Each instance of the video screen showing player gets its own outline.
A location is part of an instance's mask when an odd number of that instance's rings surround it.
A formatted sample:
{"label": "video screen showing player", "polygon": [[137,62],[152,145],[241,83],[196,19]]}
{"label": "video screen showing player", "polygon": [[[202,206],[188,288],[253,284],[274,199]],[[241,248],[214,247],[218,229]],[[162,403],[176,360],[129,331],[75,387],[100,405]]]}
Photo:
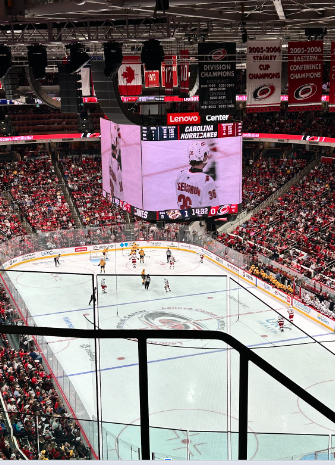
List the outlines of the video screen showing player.
{"label": "video screen showing player", "polygon": [[228,204],[237,204],[242,202],[242,138],[238,136],[219,139],[208,139],[192,141],[188,140],[156,141],[142,141],[143,206],[147,210],[185,209]]}
{"label": "video screen showing player", "polygon": [[101,133],[102,173],[103,191],[121,200],[125,200],[132,205],[141,205],[142,192],[141,161],[140,128],[136,126],[124,125],[119,125],[104,119],[100,119]]}

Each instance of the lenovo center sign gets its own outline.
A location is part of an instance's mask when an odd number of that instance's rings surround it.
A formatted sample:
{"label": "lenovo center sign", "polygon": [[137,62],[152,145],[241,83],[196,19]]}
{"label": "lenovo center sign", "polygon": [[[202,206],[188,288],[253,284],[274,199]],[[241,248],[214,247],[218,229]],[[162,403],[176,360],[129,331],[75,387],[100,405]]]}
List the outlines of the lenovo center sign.
{"label": "lenovo center sign", "polygon": [[173,113],[167,114],[167,125],[181,125],[200,124],[201,122],[200,116],[199,113],[198,113],[192,112],[194,113]]}

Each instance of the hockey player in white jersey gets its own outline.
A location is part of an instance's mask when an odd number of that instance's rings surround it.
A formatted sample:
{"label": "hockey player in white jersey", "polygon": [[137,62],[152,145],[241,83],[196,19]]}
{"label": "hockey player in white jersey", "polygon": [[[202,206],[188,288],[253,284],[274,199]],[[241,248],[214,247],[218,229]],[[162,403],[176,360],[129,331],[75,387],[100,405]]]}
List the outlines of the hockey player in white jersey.
{"label": "hockey player in white jersey", "polygon": [[292,306],[290,306],[287,311],[288,311],[289,319],[290,323],[293,323],[294,315],[294,310]]}
{"label": "hockey player in white jersey", "polygon": [[190,168],[181,171],[176,180],[176,186],[177,202],[180,209],[198,208],[204,206],[214,206],[219,204],[217,197],[217,190],[216,185],[213,179],[210,175],[203,172],[210,154],[209,147],[205,141],[198,141],[192,143],[189,147],[189,162],[191,166]]}
{"label": "hockey player in white jersey", "polygon": [[173,256],[174,255],[171,255],[170,260],[170,269],[174,269],[175,259]]}
{"label": "hockey player in white jersey", "polygon": [[116,197],[121,200],[123,200],[123,186],[122,173],[121,150],[120,146],[121,144],[121,139],[120,128],[116,124],[112,124],[111,131],[111,152],[109,162],[109,176],[111,195]]}
{"label": "hockey player in white jersey", "polygon": [[164,288],[166,292],[172,291],[171,290],[169,285],[169,281],[165,278],[164,279]]}

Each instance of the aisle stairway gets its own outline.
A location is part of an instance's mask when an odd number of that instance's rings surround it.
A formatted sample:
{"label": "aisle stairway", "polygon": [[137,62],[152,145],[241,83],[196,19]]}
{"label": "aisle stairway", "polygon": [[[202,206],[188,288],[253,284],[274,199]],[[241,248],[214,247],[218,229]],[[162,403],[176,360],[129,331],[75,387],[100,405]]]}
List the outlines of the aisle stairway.
{"label": "aisle stairway", "polygon": [[9,191],[3,191],[3,195],[7,200],[9,203],[9,205],[14,205],[15,213],[19,221],[28,234],[30,234],[36,232],[35,230],[30,224],[27,220],[26,217],[21,211],[18,205],[15,201],[11,195]]}
{"label": "aisle stairway", "polygon": [[56,160],[52,159],[52,163],[54,167],[55,171],[56,174],[59,180],[59,184],[61,188],[66,201],[68,204],[76,227],[82,229],[83,225],[81,221],[79,212],[71,193],[68,188],[63,175]]}

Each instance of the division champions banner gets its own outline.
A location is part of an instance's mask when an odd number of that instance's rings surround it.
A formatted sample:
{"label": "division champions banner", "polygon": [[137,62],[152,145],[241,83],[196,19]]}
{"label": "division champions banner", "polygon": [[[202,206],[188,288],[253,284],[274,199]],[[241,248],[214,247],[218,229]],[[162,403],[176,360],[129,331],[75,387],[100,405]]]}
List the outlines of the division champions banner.
{"label": "division champions banner", "polygon": [[322,96],[323,72],[323,41],[306,41],[302,42],[288,42],[288,103],[290,111],[313,111],[321,108]]}
{"label": "division champions banner", "polygon": [[247,49],[247,112],[256,112],[277,111],[281,103],[281,86],[282,64],[282,45],[280,40],[269,41],[249,41]]}

